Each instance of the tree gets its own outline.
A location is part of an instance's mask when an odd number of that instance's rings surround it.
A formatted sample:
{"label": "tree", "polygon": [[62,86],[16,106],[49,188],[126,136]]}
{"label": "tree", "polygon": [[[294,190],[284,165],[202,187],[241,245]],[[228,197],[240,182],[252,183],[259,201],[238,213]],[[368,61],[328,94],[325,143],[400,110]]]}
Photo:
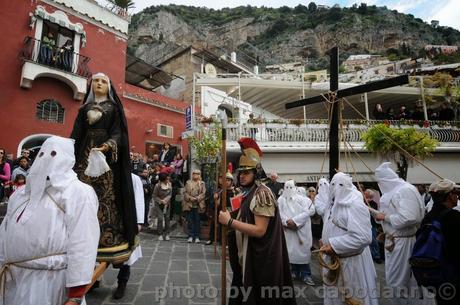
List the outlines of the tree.
{"label": "tree", "polygon": [[189,138],[188,139],[191,145],[194,150],[194,155],[193,160],[196,162],[201,164],[206,163],[211,163],[210,159],[211,160],[215,160],[219,155],[222,143],[221,138],[221,129],[219,125],[213,125],[205,127],[201,127],[197,133],[197,135]]}
{"label": "tree", "polygon": [[361,3],[357,10],[359,14],[363,15],[367,14],[367,4],[365,3]]}
{"label": "tree", "polygon": [[[376,124],[361,136],[365,143],[365,148],[370,152],[375,153],[383,158],[392,160],[396,163],[398,170],[398,175],[405,180],[407,179],[408,167],[413,164],[413,156],[420,160],[424,160],[426,157],[431,156],[438,143],[435,139],[431,138],[429,134],[417,131],[413,128],[392,128],[384,124]],[[402,147],[405,151],[401,150]]]}
{"label": "tree", "polygon": [[310,2],[308,6],[308,8],[309,12],[313,13],[314,12],[317,10],[317,4],[316,6],[315,2]]}
{"label": "tree", "polygon": [[112,9],[117,11],[118,14],[125,16],[127,15],[128,9],[134,8],[135,6],[135,4],[133,0],[107,0],[114,5]]}
{"label": "tree", "polygon": [[222,132],[221,125],[217,124],[211,124],[210,126],[204,127],[200,127],[195,136],[188,139],[193,149],[193,153],[192,160],[200,165],[202,173],[202,177],[206,188],[206,199],[207,205],[212,199],[212,195],[217,188],[215,178],[218,171],[218,163],[217,161],[220,156],[220,152],[222,147]]}
{"label": "tree", "polygon": [[455,85],[454,78],[448,73],[438,72],[433,75],[429,76],[425,76],[423,79],[423,86],[427,88],[435,88],[434,95],[437,96],[442,96],[444,99],[444,101],[454,105],[458,105],[460,101],[460,87]]}

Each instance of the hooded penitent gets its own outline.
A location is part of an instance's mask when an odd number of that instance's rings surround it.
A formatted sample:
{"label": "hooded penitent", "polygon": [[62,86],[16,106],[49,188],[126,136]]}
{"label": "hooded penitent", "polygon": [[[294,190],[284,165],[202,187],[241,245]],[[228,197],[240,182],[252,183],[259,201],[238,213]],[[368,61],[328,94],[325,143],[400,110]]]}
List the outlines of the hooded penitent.
{"label": "hooded penitent", "polygon": [[380,199],[380,208],[384,211],[388,208],[391,198],[407,183],[403,179],[399,178],[395,171],[390,168],[391,162],[385,162],[375,169],[375,176],[379,187],[382,193],[382,197]]}
{"label": "hooded penitent", "polygon": [[18,188],[8,200],[8,211],[0,227],[0,304],[19,304],[23,305],[40,304],[64,304],[69,290],[78,286],[77,291],[91,282],[94,269],[99,238],[99,225],[97,217],[98,201],[94,190],[89,186],[79,181],[76,174],[72,169],[75,161],[73,140],[56,136],[52,136],[43,143],[30,170],[25,188]]}
{"label": "hooded penitent", "polygon": [[325,210],[330,204],[330,188],[329,181],[325,178],[321,178],[318,183],[318,188],[317,193],[314,200],[316,212],[317,213],[322,216],[324,215]]}
{"label": "hooded penitent", "polygon": [[[92,186],[98,195],[99,203],[99,218],[101,230],[100,247],[112,247],[122,244],[127,241],[130,245],[134,245],[134,239],[137,232],[137,224],[130,166],[128,132],[127,123],[122,104],[116,93],[115,89],[107,76],[99,72],[92,77],[106,78],[109,84],[109,88],[106,99],[97,102],[90,82],[89,87],[82,106],[80,108],[70,137],[75,139],[75,156],[76,160],[75,169],[80,180]],[[104,143],[111,149],[104,153],[111,170],[98,177],[88,177],[84,173],[88,163],[88,157],[91,149],[101,147]]]}
{"label": "hooded penitent", "polygon": [[288,180],[285,184],[282,196],[288,200],[290,200],[296,197],[297,195],[297,189],[293,180]]}
{"label": "hooded penitent", "polygon": [[[351,305],[353,301],[368,305],[378,305],[378,300],[374,293],[376,289],[376,274],[370,251],[368,247],[372,240],[370,214],[361,194],[352,183],[352,177],[344,173],[338,171],[330,181],[331,198],[334,198],[333,205],[329,205],[325,212],[324,219],[325,220],[322,235],[322,240],[325,245],[330,245],[339,258],[340,264],[340,271],[337,282],[332,282],[336,275],[332,270],[323,267],[324,290],[324,305],[330,305],[349,304],[344,301],[343,287],[346,287],[346,293]],[[322,255],[329,265],[330,261],[330,255]]]}
{"label": "hooded penitent", "polygon": [[[291,264],[309,264],[311,260],[312,235],[310,217],[314,215],[315,209],[311,201],[306,195],[305,187],[296,187],[294,180],[289,180],[285,182],[283,194],[278,199],[278,207],[282,224],[285,226],[284,233],[286,239],[286,243],[289,255],[289,260]],[[298,228],[294,229],[287,224],[290,219]]]}
{"label": "hooded penitent", "polygon": [[334,200],[334,204],[342,204],[346,205],[358,202],[363,202],[363,196],[352,183],[352,177],[341,172],[336,173],[331,181],[330,188],[330,197]]}
{"label": "hooded penitent", "polygon": [[43,144],[29,172],[25,191],[30,194],[30,200],[29,207],[25,211],[21,218],[23,222],[27,221],[30,215],[37,206],[44,193],[47,183],[57,188],[63,189],[70,184],[77,180],[76,174],[72,169],[75,163],[74,150],[74,140],[63,138],[58,136],[54,136],[47,139]]}
{"label": "hooded penitent", "polygon": [[300,195],[302,197],[307,197],[307,193],[305,188],[303,187],[297,187],[297,191],[298,195]]}

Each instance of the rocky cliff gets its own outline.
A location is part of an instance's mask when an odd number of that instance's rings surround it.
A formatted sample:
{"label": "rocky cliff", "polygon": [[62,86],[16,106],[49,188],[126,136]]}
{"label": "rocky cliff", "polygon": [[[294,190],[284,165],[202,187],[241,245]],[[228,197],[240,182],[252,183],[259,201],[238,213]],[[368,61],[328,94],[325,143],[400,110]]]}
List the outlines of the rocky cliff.
{"label": "rocky cliff", "polygon": [[234,51],[248,61],[258,61],[260,65],[297,61],[301,61],[313,70],[327,65],[326,51],[337,44],[341,51],[341,59],[345,59],[348,55],[365,53],[386,55],[393,54],[400,57],[423,56],[423,47],[428,44],[460,45],[460,32],[454,29],[426,23],[420,19],[381,7],[361,5],[348,8],[341,8],[337,6],[330,8],[319,6],[311,3],[307,6],[300,5],[294,8],[282,7],[277,9],[264,7],[260,8],[249,6],[218,10],[203,8],[171,5],[167,6],[153,6],[133,16],[130,27],[129,52],[151,63],[156,63],[175,50],[193,44],[210,48],[218,48],[228,53]]}

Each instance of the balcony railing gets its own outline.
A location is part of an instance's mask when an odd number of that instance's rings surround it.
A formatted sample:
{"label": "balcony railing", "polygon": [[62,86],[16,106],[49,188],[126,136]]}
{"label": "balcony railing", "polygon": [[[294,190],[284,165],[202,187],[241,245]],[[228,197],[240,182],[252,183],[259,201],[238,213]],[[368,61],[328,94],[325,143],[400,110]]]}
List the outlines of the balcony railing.
{"label": "balcony railing", "polygon": [[[317,120],[318,122],[311,121],[306,124],[302,124],[298,125],[286,123],[276,123],[244,124],[240,125],[234,124],[229,124],[227,130],[227,139],[230,141],[237,141],[242,137],[251,137],[261,142],[326,142],[329,134],[329,126],[326,121]],[[443,122],[431,121],[430,127],[423,127],[423,125],[416,124],[407,125],[403,124],[399,121],[391,121],[389,125],[398,128],[408,128],[412,127],[421,132],[427,133],[435,139],[442,143],[456,142],[460,142],[460,134],[459,121],[449,122]],[[360,124],[350,121],[345,121],[343,132],[343,136],[347,142],[362,142],[361,138],[363,133],[368,130],[370,126],[384,121],[370,121],[365,124]]]}
{"label": "balcony railing", "polygon": [[75,74],[87,78],[91,75],[88,65],[90,58],[77,53],[70,49],[60,48],[54,47],[40,40],[37,40],[31,37],[26,37],[24,40],[24,45],[18,57],[23,61],[32,61],[36,63],[63,71]]}

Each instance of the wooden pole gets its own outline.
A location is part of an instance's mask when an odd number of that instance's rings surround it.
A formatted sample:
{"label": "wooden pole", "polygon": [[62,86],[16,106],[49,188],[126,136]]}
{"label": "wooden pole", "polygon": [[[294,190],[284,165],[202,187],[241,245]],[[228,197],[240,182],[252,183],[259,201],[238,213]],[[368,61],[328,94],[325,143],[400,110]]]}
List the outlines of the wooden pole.
{"label": "wooden pole", "polygon": [[421,95],[422,103],[424,114],[424,119],[427,120],[428,120],[427,107],[425,97],[423,85],[423,76],[421,76],[419,77],[420,85],[420,91]]}
{"label": "wooden pole", "polygon": [[[329,145],[330,149],[329,172],[329,179],[331,180],[334,175],[339,168],[339,134],[338,130],[339,120],[339,116],[338,99],[334,97],[331,105],[332,109],[332,113],[330,125]],[[330,50],[330,91],[335,93],[338,89],[338,72],[339,64],[338,47],[335,47]]]}
{"label": "wooden pole", "polygon": [[362,95],[362,96],[365,106],[366,116],[366,120],[369,121],[370,117],[369,110],[368,97],[367,92]]}
{"label": "wooden pole", "polygon": [[[216,259],[217,255],[217,243],[218,225],[219,223],[217,217],[218,219],[218,208],[213,196],[214,204],[214,247],[214,256]],[[216,181],[217,189],[219,186],[219,165],[217,162],[216,175]]]}
{"label": "wooden pole", "polygon": [[[224,225],[222,225],[222,229],[221,244],[222,245],[221,252],[221,294],[222,298],[221,301],[221,305],[226,305],[226,298],[227,300],[226,291],[226,261],[227,231],[227,227]],[[222,168],[221,172],[222,182],[221,205],[221,211],[227,211],[227,193],[225,181],[227,161],[226,160],[226,129],[223,125],[222,132],[222,140],[221,163]]]}
{"label": "wooden pole", "polygon": [[91,283],[86,286],[85,290],[85,294],[88,292],[98,279],[104,272],[108,267],[108,263],[106,262],[100,262],[95,268],[92,278]]}

